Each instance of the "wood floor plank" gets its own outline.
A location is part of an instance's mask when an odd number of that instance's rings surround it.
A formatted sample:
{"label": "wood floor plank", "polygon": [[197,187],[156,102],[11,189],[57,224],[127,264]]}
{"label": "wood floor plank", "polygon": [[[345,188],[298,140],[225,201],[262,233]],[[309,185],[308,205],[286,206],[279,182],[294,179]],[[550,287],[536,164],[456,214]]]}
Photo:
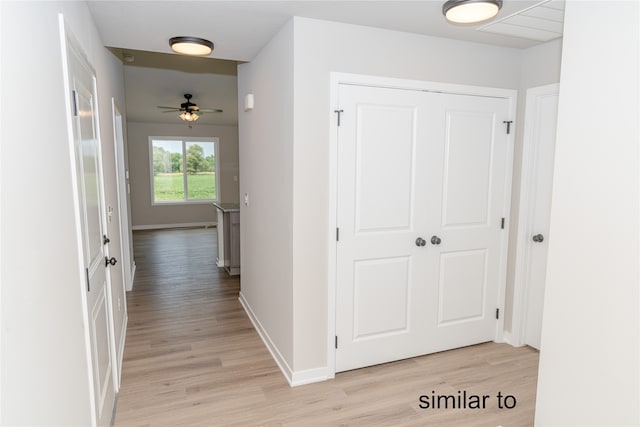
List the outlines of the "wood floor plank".
{"label": "wood floor plank", "polygon": [[[289,386],[245,314],[238,300],[240,280],[215,267],[217,237],[215,228],[134,232],[134,251],[137,267],[134,290],[127,295],[129,321],[128,325],[121,384],[115,421],[116,426],[477,426],[533,426],[538,360],[538,353],[529,347],[515,348],[505,344],[488,343],[338,374],[334,380],[293,388]],[[420,409],[420,395],[430,395],[432,391],[438,394],[456,396],[458,391],[491,396],[485,409]],[[518,402],[513,409],[497,408],[497,392],[514,396]]]}

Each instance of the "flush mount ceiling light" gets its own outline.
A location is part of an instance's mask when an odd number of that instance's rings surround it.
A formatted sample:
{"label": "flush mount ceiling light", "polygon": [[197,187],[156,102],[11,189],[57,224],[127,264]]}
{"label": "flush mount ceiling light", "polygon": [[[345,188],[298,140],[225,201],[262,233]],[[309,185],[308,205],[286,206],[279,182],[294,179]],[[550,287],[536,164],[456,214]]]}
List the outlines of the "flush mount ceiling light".
{"label": "flush mount ceiling light", "polygon": [[502,0],[448,0],[443,5],[442,11],[448,21],[456,23],[461,23],[466,24],[484,21],[494,17],[502,7]]}
{"label": "flush mount ceiling light", "polygon": [[201,56],[209,55],[213,51],[214,45],[211,41],[201,38],[188,36],[170,37],[169,43],[173,51],[186,55]]}

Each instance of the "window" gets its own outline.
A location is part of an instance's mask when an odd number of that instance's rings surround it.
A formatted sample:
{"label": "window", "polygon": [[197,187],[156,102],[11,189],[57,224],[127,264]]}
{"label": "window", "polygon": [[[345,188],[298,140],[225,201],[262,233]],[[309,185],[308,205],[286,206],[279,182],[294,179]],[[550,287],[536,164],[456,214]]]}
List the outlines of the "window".
{"label": "window", "polygon": [[216,201],[219,197],[218,162],[218,138],[149,137],[151,166],[151,186],[153,197],[153,204],[169,204],[192,203]]}

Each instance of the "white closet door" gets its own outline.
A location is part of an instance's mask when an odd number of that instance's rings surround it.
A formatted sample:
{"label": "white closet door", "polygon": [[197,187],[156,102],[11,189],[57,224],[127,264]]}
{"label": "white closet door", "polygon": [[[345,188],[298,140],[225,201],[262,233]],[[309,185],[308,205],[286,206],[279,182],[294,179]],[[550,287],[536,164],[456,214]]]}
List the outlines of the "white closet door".
{"label": "white closet door", "polygon": [[336,330],[337,334],[336,372],[492,340],[495,336],[497,295],[499,280],[502,206],[505,192],[506,136],[502,122],[507,119],[508,101],[504,99],[361,86],[341,85],[338,96],[342,113],[338,139],[338,213]]}
{"label": "white closet door", "polygon": [[427,170],[416,160],[425,148],[426,129],[418,124],[424,120],[425,99],[420,92],[346,85],[340,87],[340,100],[343,111],[339,133],[339,155],[338,218],[339,234],[337,271],[338,276],[336,318],[339,352],[336,361],[336,370],[341,371],[422,354],[421,329],[426,320],[426,312],[421,309],[425,299],[425,263],[416,258],[426,250],[426,246],[417,246],[415,242],[425,228],[425,218],[416,214],[416,205],[425,206],[426,199],[421,187],[427,179]]}
{"label": "white closet door", "polygon": [[430,128],[429,143],[441,146],[442,157],[426,159],[428,167],[440,173],[438,184],[428,196],[429,203],[425,213],[429,221],[430,248],[426,255],[428,299],[426,303],[429,315],[426,327],[427,352],[435,352],[493,340],[496,335],[496,314],[500,275],[502,234],[508,232],[502,228],[503,207],[506,188],[507,135],[503,122],[508,116],[508,103],[506,99],[448,94],[428,94],[432,111],[425,126]]}

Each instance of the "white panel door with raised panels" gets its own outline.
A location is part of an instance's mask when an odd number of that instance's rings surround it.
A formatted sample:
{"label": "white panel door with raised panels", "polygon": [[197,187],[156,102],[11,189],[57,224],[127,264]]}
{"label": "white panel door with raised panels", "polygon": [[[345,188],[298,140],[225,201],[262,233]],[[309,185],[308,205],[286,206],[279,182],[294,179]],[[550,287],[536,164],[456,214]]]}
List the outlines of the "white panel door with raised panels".
{"label": "white panel door with raised panels", "polygon": [[498,305],[498,287],[500,276],[502,234],[507,232],[502,228],[503,206],[506,188],[507,136],[503,122],[508,116],[508,100],[500,98],[446,94],[430,94],[435,104],[428,122],[432,130],[428,144],[441,145],[444,156],[440,159],[427,159],[426,163],[441,173],[432,193],[428,195],[429,203],[426,215],[429,219],[429,230],[434,233],[436,244],[431,245],[424,257],[429,267],[427,280],[429,316],[427,329],[428,353],[494,340],[496,333],[496,309]]}
{"label": "white panel door with raised panels", "polygon": [[425,263],[415,259],[425,248],[414,245],[418,231],[426,226],[425,217],[416,215],[416,205],[424,206],[427,201],[420,187],[428,178],[428,169],[420,166],[417,160],[425,146],[419,142],[427,137],[424,127],[418,125],[424,118],[426,104],[421,92],[344,85],[340,87],[340,98],[343,114],[338,147],[338,211],[339,237],[337,268],[338,272],[336,321],[339,349],[336,365],[337,371],[346,370],[422,354],[421,332],[419,326],[426,323],[426,312],[420,307],[426,297],[424,286],[419,286],[426,274]]}
{"label": "white panel door with raised panels", "polygon": [[83,259],[86,275],[86,290],[85,295],[87,307],[88,325],[94,404],[95,424],[101,426],[110,424],[115,401],[115,391],[113,365],[113,342],[111,312],[109,301],[108,271],[105,265],[104,217],[105,207],[102,185],[102,172],[98,131],[98,124],[95,73],[74,43],[68,43],[68,64],[73,114],[73,126],[74,150],[79,206]]}
{"label": "white panel door with raised panels", "polygon": [[501,206],[504,194],[506,135],[496,127],[507,118],[508,101],[504,99],[340,84],[339,99],[342,114],[338,140],[338,189],[337,222],[339,229],[337,249],[336,332],[338,339],[336,354],[336,372],[492,340],[495,335],[500,243]]}

